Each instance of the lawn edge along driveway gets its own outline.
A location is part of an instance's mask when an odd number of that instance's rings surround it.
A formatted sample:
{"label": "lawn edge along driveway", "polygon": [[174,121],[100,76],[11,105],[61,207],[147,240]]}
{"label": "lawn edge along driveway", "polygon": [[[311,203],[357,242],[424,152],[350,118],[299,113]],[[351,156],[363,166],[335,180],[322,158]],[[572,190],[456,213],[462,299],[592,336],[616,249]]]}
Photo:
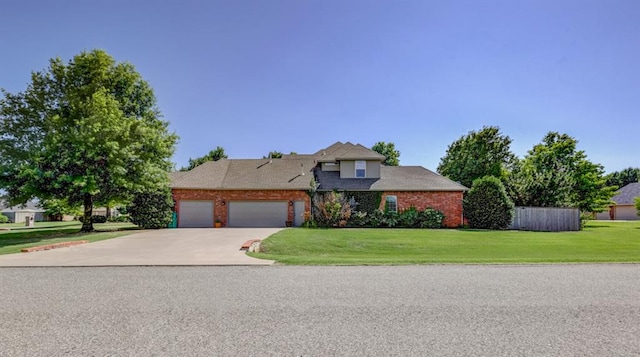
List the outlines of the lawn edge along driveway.
{"label": "lawn edge along driveway", "polygon": [[255,257],[275,260],[278,264],[301,265],[401,265],[424,264],[547,264],[570,263],[640,263],[640,222],[618,222],[594,221],[589,223],[582,232],[548,232],[498,231],[458,229],[382,229],[353,228],[337,229],[308,229],[300,228],[282,231],[261,242],[262,252],[249,254]]}

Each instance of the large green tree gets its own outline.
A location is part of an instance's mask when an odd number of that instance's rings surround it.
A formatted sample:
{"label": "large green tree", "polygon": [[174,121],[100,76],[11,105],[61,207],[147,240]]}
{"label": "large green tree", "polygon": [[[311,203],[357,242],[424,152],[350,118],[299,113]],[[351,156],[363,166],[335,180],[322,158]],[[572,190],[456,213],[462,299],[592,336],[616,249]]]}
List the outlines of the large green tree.
{"label": "large green tree", "polygon": [[217,161],[221,159],[228,158],[223,148],[218,145],[215,149],[210,151],[205,155],[201,157],[193,158],[189,158],[189,165],[186,167],[182,167],[179,171],[188,171],[206,162],[211,161]]}
{"label": "large green tree", "polygon": [[517,205],[551,207],[575,207],[584,212],[595,212],[603,210],[609,204],[616,188],[607,185],[602,165],[593,163],[588,160],[584,151],[576,149],[577,141],[569,135],[550,131],[543,139],[541,143],[532,148],[511,174],[511,183]]}
{"label": "large green tree", "polygon": [[514,160],[515,157],[509,148],[512,141],[509,137],[500,133],[499,127],[491,126],[486,126],[478,131],[471,131],[448,146],[445,156],[441,158],[440,164],[437,169],[439,173],[470,188],[474,180],[486,176],[493,176],[502,179],[505,177],[507,168]]}
{"label": "large green tree", "polygon": [[166,187],[168,183],[168,172],[173,165],[170,161],[178,137],[168,131],[168,122],[162,120],[153,90],[129,62],[119,63],[101,49],[81,53],[66,63],[59,58],[51,59],[48,69],[32,73],[30,82],[25,91],[13,94],[3,90],[3,96],[0,100],[0,155],[3,159],[0,165],[0,186],[5,190],[11,203],[21,203],[35,197],[45,200],[58,199],[66,200],[71,207],[79,203],[84,206],[82,231],[93,231],[91,217],[94,203],[103,204],[113,201],[129,201],[134,192],[147,190],[151,187]]}
{"label": "large green tree", "polygon": [[640,168],[627,167],[628,168],[608,174],[606,177],[607,185],[612,186],[618,186],[616,187],[621,188],[631,183],[638,182],[640,177]]}
{"label": "large green tree", "polygon": [[51,199],[40,202],[41,207],[45,210],[44,214],[50,217],[48,218],[54,221],[63,219],[65,215],[70,215],[77,216],[82,214],[82,210],[79,204],[73,206],[69,205],[66,199]]}
{"label": "large green tree", "polygon": [[263,159],[270,158],[282,158],[284,154],[282,152],[276,151],[270,151],[268,155],[267,156],[263,156]]}
{"label": "large green tree", "polygon": [[386,157],[383,164],[387,166],[399,166],[399,162],[400,152],[395,149],[395,144],[391,142],[387,143],[381,141],[374,144],[371,149]]}

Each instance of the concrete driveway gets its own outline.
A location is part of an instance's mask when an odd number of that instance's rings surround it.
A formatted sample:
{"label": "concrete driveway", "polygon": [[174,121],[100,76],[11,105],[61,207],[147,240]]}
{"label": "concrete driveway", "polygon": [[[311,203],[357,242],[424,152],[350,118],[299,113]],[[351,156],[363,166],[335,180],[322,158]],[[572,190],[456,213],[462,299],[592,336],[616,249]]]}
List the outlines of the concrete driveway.
{"label": "concrete driveway", "polygon": [[257,259],[247,256],[240,248],[245,241],[252,239],[263,239],[281,230],[280,228],[224,228],[220,229],[170,229],[147,231],[126,236],[67,248],[61,248],[45,251],[4,255],[0,256],[0,266],[126,266],[137,265],[141,266],[170,265],[272,265],[274,261]]}

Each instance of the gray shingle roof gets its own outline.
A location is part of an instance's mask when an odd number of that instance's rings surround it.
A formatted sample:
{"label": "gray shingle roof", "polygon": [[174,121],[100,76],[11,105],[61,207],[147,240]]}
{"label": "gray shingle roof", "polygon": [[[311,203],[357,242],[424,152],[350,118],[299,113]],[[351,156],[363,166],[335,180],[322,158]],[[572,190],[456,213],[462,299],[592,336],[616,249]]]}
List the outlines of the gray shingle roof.
{"label": "gray shingle roof", "polygon": [[290,157],[286,159],[224,159],[213,162],[207,162],[183,174],[172,177],[171,188],[180,188],[197,189],[246,190],[260,189],[271,190],[277,189],[290,190],[307,190],[310,186],[310,181],[313,177],[312,170],[315,164],[312,158],[295,159]]}
{"label": "gray shingle roof", "polygon": [[342,144],[341,142],[337,142],[329,147],[316,153],[315,155],[318,162],[331,162],[343,160],[369,160],[382,161],[386,158],[378,153],[359,144],[355,145],[349,142]]}
{"label": "gray shingle roof", "polygon": [[274,159],[270,161],[266,159],[252,160],[254,159],[236,160],[231,160],[231,162],[223,183],[223,189],[309,189],[314,165],[313,159],[291,159]]}
{"label": "gray shingle roof", "polygon": [[230,160],[226,159],[222,159],[217,161],[209,161],[202,164],[189,171],[180,173],[172,173],[170,176],[172,188],[214,189],[220,189],[225,175],[229,166]]}
{"label": "gray shingle roof", "polygon": [[[281,159],[225,159],[207,162],[187,172],[171,173],[171,188],[233,190],[308,190],[313,177],[315,165],[319,162],[332,162],[338,160],[360,159],[382,161],[385,157],[361,145],[338,142],[312,155],[289,155]],[[380,179],[341,179],[337,171],[328,172],[316,171],[321,190],[357,190],[396,191],[463,191],[467,188],[431,171],[419,166],[381,166]]]}
{"label": "gray shingle roof", "polygon": [[640,196],[640,182],[631,183],[623,187],[618,191],[616,195],[611,198],[616,204],[621,205],[627,205],[631,204],[631,205],[635,204],[635,198]]}
{"label": "gray shingle roof", "polygon": [[381,177],[378,179],[360,179],[356,178],[342,179],[339,176],[339,172],[333,171],[317,171],[318,179],[320,183],[319,190],[363,190],[386,191],[466,191],[466,187],[450,180],[429,170],[419,166],[381,166]]}

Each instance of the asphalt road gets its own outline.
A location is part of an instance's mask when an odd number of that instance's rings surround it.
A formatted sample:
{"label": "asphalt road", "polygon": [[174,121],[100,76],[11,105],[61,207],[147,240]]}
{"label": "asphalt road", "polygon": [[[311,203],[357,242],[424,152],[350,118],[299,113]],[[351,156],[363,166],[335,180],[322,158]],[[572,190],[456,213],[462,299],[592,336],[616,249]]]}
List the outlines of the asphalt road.
{"label": "asphalt road", "polygon": [[146,267],[58,268],[0,268],[0,356],[419,356],[640,356],[640,265],[553,265],[549,266],[414,266],[392,267]]}

